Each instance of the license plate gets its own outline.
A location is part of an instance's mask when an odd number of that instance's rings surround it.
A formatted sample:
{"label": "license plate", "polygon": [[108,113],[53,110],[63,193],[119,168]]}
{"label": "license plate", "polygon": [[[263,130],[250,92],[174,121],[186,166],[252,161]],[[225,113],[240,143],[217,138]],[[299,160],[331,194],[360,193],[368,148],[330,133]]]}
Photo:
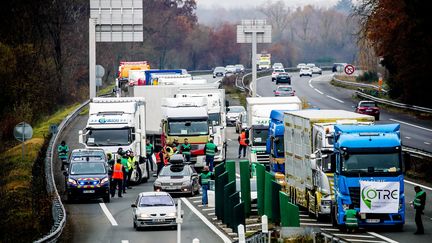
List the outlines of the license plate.
{"label": "license plate", "polygon": [[83,193],[87,194],[91,193],[95,193],[95,190],[84,190]]}
{"label": "license plate", "polygon": [[157,223],[164,222],[165,222],[165,219],[163,218],[159,218],[157,219],[153,219],[153,222],[159,222]]}
{"label": "license plate", "polygon": [[366,219],[366,222],[369,223],[379,223],[380,221],[380,219]]}
{"label": "license plate", "polygon": [[372,111],[371,109],[369,109],[365,111],[369,112],[373,112]]}

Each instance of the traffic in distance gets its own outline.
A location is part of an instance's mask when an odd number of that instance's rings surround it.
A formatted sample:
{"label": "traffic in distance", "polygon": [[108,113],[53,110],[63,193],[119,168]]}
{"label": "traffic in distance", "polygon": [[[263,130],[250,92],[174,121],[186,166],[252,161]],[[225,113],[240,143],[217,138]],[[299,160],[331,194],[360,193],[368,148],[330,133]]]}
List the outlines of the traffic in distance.
{"label": "traffic in distance", "polygon": [[[278,85],[273,92],[275,97],[246,97],[246,106],[230,106],[220,80],[212,81],[193,77],[184,70],[152,70],[146,61],[138,62],[121,62],[115,90],[116,97],[93,98],[89,105],[89,116],[85,128],[78,133],[78,141],[86,148],[71,151],[64,174],[67,200],[100,198],[107,204],[116,196],[120,197],[131,187],[148,181],[154,175],[153,191],[140,192],[131,206],[133,227],[137,229],[150,226],[163,226],[176,227],[175,219],[179,217],[172,195],[187,197],[203,194],[202,204],[206,205],[208,185],[214,166],[225,161],[227,154],[227,126],[234,126],[238,135],[239,149],[238,158],[244,157],[251,163],[259,163],[283,182],[283,189],[290,196],[292,203],[304,209],[319,220],[330,219],[333,225],[344,231],[355,223],[356,227],[381,226],[392,226],[401,230],[405,222],[404,168],[399,124],[374,124],[380,117],[380,111],[375,102],[364,100],[359,102],[354,111],[336,110],[304,109],[304,105],[291,85],[292,72],[286,72],[281,63],[275,63],[271,69],[271,81]],[[213,78],[246,72],[242,64],[213,68]],[[322,70],[313,63],[301,64],[296,69],[299,76],[322,75]],[[375,205],[375,197],[366,191],[372,188],[377,191],[391,190],[391,195]],[[269,56],[264,56],[263,63],[270,65]],[[335,64],[336,69],[343,64]]]}

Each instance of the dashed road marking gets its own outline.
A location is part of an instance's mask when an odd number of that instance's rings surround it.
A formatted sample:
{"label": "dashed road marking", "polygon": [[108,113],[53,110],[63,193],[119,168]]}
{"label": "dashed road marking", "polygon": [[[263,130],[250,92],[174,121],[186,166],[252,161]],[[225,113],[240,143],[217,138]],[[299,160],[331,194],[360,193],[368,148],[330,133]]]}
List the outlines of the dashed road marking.
{"label": "dashed road marking", "polygon": [[121,240],[121,243],[129,243],[129,241],[127,240]]}
{"label": "dashed road marking", "polygon": [[343,103],[345,102],[332,96],[326,95],[328,98],[332,99],[341,103]]}
{"label": "dashed road marking", "polygon": [[360,239],[355,239],[343,238],[346,240],[350,242],[356,242],[371,243],[387,243],[387,241],[370,240]]}
{"label": "dashed road marking", "polygon": [[193,203],[197,203],[201,202],[201,200],[194,200]]}
{"label": "dashed road marking", "polygon": [[110,212],[106,206],[105,203],[99,203],[100,206],[103,211],[108,219],[112,225],[113,226],[118,226],[118,224],[111,213]]}
{"label": "dashed road marking", "polygon": [[424,144],[429,145],[432,143],[426,142],[424,142]]}
{"label": "dashed road marking", "polygon": [[381,235],[374,232],[366,232],[376,237],[391,243],[398,243],[398,242],[386,237]]}
{"label": "dashed road marking", "polygon": [[411,137],[404,137],[407,139],[411,139]]}
{"label": "dashed road marking", "polygon": [[231,240],[214,225],[202,214],[186,199],[182,197],[181,199],[187,207],[201,219],[208,227],[222,239],[224,243],[231,243]]}
{"label": "dashed road marking", "polygon": [[322,95],[325,94],[319,90],[315,88],[314,89],[315,91]]}
{"label": "dashed road marking", "polygon": [[205,211],[211,211],[216,209],[214,208],[205,208],[201,210]]}
{"label": "dashed road marking", "polygon": [[432,191],[432,188],[430,187],[425,186],[414,182],[408,180],[404,180],[404,182],[415,186],[420,186],[422,188],[427,189]]}
{"label": "dashed road marking", "polygon": [[332,226],[332,224],[318,223],[302,223],[301,221],[300,225],[303,226],[313,226],[322,227],[327,227],[325,226],[330,227]]}
{"label": "dashed road marking", "polygon": [[389,120],[400,123],[410,126],[421,129],[431,132],[432,132],[432,129],[430,129],[420,126],[413,124],[398,120],[394,119],[389,119]]}

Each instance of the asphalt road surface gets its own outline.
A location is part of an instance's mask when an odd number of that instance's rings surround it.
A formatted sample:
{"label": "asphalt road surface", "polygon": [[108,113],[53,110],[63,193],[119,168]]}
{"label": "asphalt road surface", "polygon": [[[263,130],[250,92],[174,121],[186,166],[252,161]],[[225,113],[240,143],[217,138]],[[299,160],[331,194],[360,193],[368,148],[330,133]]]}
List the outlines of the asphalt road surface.
{"label": "asphalt road surface", "polygon": [[[332,86],[329,82],[331,79],[331,73],[327,72],[322,75],[314,75],[312,79],[309,77],[299,77],[298,73],[292,73],[292,84],[297,96],[307,101],[311,107],[323,109],[335,109],[354,110],[355,102],[352,98],[354,91],[338,87]],[[406,221],[403,232],[393,232],[388,229],[379,229],[373,230],[379,234],[399,242],[432,242],[432,212],[431,208],[432,202],[432,188],[425,188],[426,194],[431,195],[427,199],[425,213],[423,220],[426,234],[421,236],[413,235],[416,229],[414,218],[414,211],[410,206],[409,202],[413,200],[415,195],[413,183],[406,180],[404,185],[405,191]],[[392,123],[400,123],[393,120],[401,121],[412,125],[410,125],[401,124],[401,133],[403,143],[409,146],[418,148],[432,152],[432,122],[419,120],[414,117],[400,113],[387,112],[381,109],[381,117],[377,124]],[[273,96],[273,90],[277,87],[275,83],[271,81],[271,77],[263,77],[257,80],[257,93],[261,96]],[[414,125],[419,127],[411,126]]]}

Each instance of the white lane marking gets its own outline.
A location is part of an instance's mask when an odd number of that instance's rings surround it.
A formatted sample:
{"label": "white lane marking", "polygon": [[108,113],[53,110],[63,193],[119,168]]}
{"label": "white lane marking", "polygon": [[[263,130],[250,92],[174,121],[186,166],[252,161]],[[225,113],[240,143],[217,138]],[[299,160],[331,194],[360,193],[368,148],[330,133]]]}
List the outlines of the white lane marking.
{"label": "white lane marking", "polygon": [[311,88],[314,88],[311,82],[312,80],[313,79],[309,80],[309,82],[308,83]]}
{"label": "white lane marking", "polygon": [[314,89],[315,91],[322,95],[325,94],[319,90],[315,88]]}
{"label": "white lane marking", "polygon": [[234,141],[231,139],[226,139],[229,141]]}
{"label": "white lane marking", "polygon": [[189,201],[182,197],[181,199],[189,209],[199,217],[212,231],[222,239],[224,243],[231,243],[231,240],[214,225],[203,215],[192,205]]}
{"label": "white lane marking", "polygon": [[202,202],[202,200],[194,200],[193,203],[198,203]]}
{"label": "white lane marking", "polygon": [[99,203],[100,206],[103,211],[108,219],[112,225],[113,226],[118,226],[118,224],[111,213],[110,212],[106,206],[105,203]]}
{"label": "white lane marking", "polygon": [[127,240],[121,240],[121,243],[129,243],[129,241]]}
{"label": "white lane marking", "polygon": [[328,98],[332,99],[341,103],[343,103],[345,102],[332,96],[326,95]]}
{"label": "white lane marking", "polygon": [[430,187],[425,186],[414,182],[408,180],[404,180],[404,182],[415,186],[420,186],[422,188],[432,191],[432,188]]}
{"label": "white lane marking", "polygon": [[375,237],[368,235],[362,235],[350,234],[346,234],[338,233],[333,235],[336,235],[334,236],[348,237],[352,237],[367,238],[375,238]]}
{"label": "white lane marking", "polygon": [[432,132],[432,129],[430,129],[416,125],[409,123],[394,119],[389,119],[389,120],[400,123],[410,126],[421,129],[431,132]]}
{"label": "white lane marking", "polygon": [[300,223],[301,226],[311,226],[324,227],[326,226],[331,227],[332,225],[332,224],[316,223]]}
{"label": "white lane marking", "polygon": [[349,242],[357,242],[372,243],[388,243],[385,241],[369,240],[361,239],[355,239],[343,238]]}
{"label": "white lane marking", "polygon": [[374,232],[366,232],[376,237],[391,243],[398,243],[398,241],[395,241],[391,239],[381,235]]}
{"label": "white lane marking", "polygon": [[215,216],[215,213],[208,213],[208,216]]}
{"label": "white lane marking", "polygon": [[205,208],[201,210],[205,211],[211,211],[216,209],[214,208]]}
{"label": "white lane marking", "polygon": [[411,139],[411,137],[404,137],[407,139]]}
{"label": "white lane marking", "polygon": [[188,198],[190,199],[201,199],[203,197],[201,196],[197,196],[193,197]]}
{"label": "white lane marking", "polygon": [[424,144],[429,145],[432,143],[426,142],[424,142]]}
{"label": "white lane marking", "polygon": [[314,219],[307,218],[306,218],[299,219],[303,222],[304,221],[314,222],[318,222]]}
{"label": "white lane marking", "polygon": [[321,230],[328,231],[341,231],[339,229],[333,228],[320,228]]}

